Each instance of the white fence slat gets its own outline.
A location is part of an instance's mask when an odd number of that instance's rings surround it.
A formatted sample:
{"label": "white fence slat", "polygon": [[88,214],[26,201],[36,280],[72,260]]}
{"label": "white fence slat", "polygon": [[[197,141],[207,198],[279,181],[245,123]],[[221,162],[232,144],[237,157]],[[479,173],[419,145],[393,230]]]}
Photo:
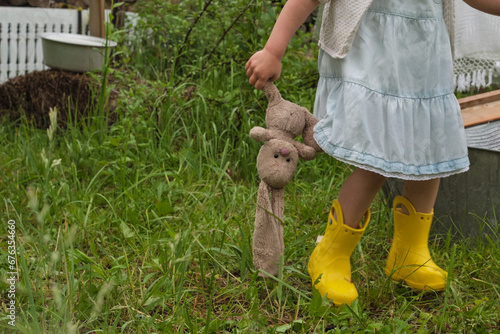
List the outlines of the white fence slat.
{"label": "white fence slat", "polygon": [[17,38],[18,33],[19,23],[11,23],[9,29],[8,41],[9,49],[9,53],[7,63],[8,61],[8,74],[10,77],[14,77],[18,75],[17,68],[18,55]]}
{"label": "white fence slat", "polygon": [[46,25],[38,22],[35,25],[35,35],[34,44],[35,42],[34,51],[34,66],[35,70],[40,71],[45,69],[46,68],[44,64],[43,63],[43,55],[42,42],[40,37],[39,36],[43,31],[43,27]]}
{"label": "white fence slat", "polygon": [[36,39],[35,31],[36,23],[31,23],[33,24],[27,25],[26,40],[26,73],[29,73],[35,70],[35,37]]}
{"label": "white fence slat", "polygon": [[26,48],[28,23],[20,23],[18,29],[19,29],[17,37],[18,54],[18,58],[17,65],[18,75],[25,75],[27,70],[27,52]]}
{"label": "white fence slat", "polygon": [[7,58],[8,60],[8,46],[7,42],[8,36],[8,25],[10,24],[0,21],[0,84],[8,79],[7,73],[8,69]]}

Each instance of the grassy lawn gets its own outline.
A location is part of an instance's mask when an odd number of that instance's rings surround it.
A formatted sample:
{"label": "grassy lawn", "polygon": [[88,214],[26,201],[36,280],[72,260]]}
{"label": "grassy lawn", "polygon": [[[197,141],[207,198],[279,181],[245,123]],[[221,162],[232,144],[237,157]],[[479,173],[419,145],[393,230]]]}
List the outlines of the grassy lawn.
{"label": "grassy lawn", "polygon": [[[27,119],[0,122],[0,152],[1,246],[0,265],[2,309],[0,332],[41,333],[451,333],[500,333],[500,250],[498,234],[478,240],[451,239],[451,235],[433,235],[429,246],[436,262],[450,273],[446,291],[420,293],[386,278],[383,271],[392,235],[392,214],[381,194],[372,206],[372,221],[352,258],[354,280],[361,296],[353,305],[336,308],[312,291],[306,265],[318,234],[323,234],[329,208],[351,168],[323,154],[309,162],[299,162],[297,174],[285,190],[285,252],[280,277],[264,280],[253,269],[251,245],[259,178],[254,164],[260,145],[247,135],[253,126],[264,126],[265,96],[248,85],[243,67],[247,58],[264,43],[277,11],[266,1],[233,1],[222,15],[219,1],[186,1],[178,5],[167,5],[162,1],[138,2],[147,22],[141,25],[131,46],[120,48],[120,58],[103,74],[94,74],[101,81],[104,94],[88,116],[67,123],[39,128]],[[284,97],[312,110],[316,80],[316,41],[305,31],[295,38],[283,64],[283,73],[278,85]],[[10,272],[15,272],[16,327],[9,325],[8,297]],[[111,89],[118,89],[120,95],[112,124],[104,102]],[[15,226],[15,269],[9,267],[10,226]],[[112,36],[118,40],[124,36],[117,30]]]}

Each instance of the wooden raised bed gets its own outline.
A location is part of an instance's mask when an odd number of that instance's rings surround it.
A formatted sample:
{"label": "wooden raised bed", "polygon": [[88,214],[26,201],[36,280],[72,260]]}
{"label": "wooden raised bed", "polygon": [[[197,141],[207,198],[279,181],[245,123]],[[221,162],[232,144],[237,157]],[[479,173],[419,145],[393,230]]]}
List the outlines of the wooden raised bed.
{"label": "wooden raised bed", "polygon": [[467,128],[472,126],[494,121],[500,119],[500,90],[496,90],[491,92],[480,94],[473,96],[459,99],[460,106],[461,106],[464,125]]}
{"label": "wooden raised bed", "polygon": [[[500,213],[500,89],[492,92],[481,94],[475,96],[459,99],[467,138],[470,167],[468,172],[450,176],[441,180],[439,192],[435,207],[435,221],[432,232],[445,235],[450,231],[455,238],[468,238],[474,241],[487,235],[493,240],[498,240]],[[391,205],[393,197],[401,193],[404,182],[400,180],[391,179],[383,186],[383,192]]]}

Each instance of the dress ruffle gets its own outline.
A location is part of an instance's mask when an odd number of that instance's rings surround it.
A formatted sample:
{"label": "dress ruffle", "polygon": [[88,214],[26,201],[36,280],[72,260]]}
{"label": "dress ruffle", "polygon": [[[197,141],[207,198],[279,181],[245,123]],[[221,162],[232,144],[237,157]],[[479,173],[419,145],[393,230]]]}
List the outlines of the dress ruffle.
{"label": "dress ruffle", "polygon": [[[458,129],[463,128],[462,118],[456,116],[457,101],[453,93],[426,99],[396,97],[377,92],[363,86],[338,79],[322,77],[319,82],[316,108],[337,111],[328,114],[317,124],[314,130],[315,141],[329,154],[340,160],[361,168],[379,173],[384,176],[415,180],[421,180],[442,177],[466,171],[469,165],[465,138]],[[418,110],[418,113],[405,113],[400,110]]]}

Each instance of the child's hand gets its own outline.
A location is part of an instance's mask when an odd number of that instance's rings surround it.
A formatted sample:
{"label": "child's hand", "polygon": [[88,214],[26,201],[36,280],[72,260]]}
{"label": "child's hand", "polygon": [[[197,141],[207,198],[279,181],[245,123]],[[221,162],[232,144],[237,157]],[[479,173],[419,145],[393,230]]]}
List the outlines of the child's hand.
{"label": "child's hand", "polygon": [[245,67],[246,71],[247,77],[249,77],[249,83],[258,89],[262,89],[265,83],[270,80],[273,81],[277,80],[280,76],[281,72],[281,58],[277,57],[267,50],[263,49],[252,56],[247,63]]}

